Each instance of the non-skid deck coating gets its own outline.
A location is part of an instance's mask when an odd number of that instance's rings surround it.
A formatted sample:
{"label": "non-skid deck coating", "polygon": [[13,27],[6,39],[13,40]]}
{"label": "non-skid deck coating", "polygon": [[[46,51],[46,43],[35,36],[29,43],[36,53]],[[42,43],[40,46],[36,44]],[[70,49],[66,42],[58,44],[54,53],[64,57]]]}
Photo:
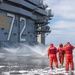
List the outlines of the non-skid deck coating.
{"label": "non-skid deck coating", "polygon": [[[17,54],[13,56],[13,54],[9,54],[5,55],[7,54],[3,54],[1,55],[0,53],[0,75],[75,75],[75,71],[73,72],[69,71],[69,73],[66,73],[65,70],[61,71],[59,70],[61,69],[55,70],[50,70],[49,65],[49,61],[48,57],[46,58],[47,57],[36,56],[36,57],[32,55],[28,56],[28,55],[23,56],[25,55],[17,55]],[[74,55],[74,59],[75,60],[75,57]],[[75,63],[75,61],[74,60],[74,63]]]}
{"label": "non-skid deck coating", "polygon": [[[58,69],[56,68],[52,70],[48,67],[41,69],[43,68],[39,69],[40,68],[36,69],[31,69],[27,70],[22,66],[18,65],[20,66],[17,65],[17,66],[12,65],[14,66],[10,66],[10,64],[5,66],[0,66],[0,75],[75,75],[75,71],[70,71],[66,72],[65,69],[66,68],[59,69],[61,68]],[[24,64],[24,66],[25,66],[25,65]]]}

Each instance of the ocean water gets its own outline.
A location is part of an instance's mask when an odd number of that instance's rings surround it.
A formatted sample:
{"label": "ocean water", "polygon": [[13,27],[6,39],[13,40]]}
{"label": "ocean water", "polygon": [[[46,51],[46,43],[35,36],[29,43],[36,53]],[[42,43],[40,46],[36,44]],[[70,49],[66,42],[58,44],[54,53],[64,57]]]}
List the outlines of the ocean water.
{"label": "ocean water", "polygon": [[[47,56],[47,52],[48,46],[45,46],[41,45],[35,46],[21,45],[20,47],[16,48],[11,47],[9,48],[2,48],[0,51],[0,75],[75,75],[75,71],[71,72],[70,70],[67,74],[64,69],[63,71],[57,70],[50,70],[49,65],[49,60]],[[75,62],[75,49],[73,53],[74,57],[74,64]],[[64,61],[64,65],[65,67],[65,63]],[[53,64],[54,66],[55,68],[55,64]]]}

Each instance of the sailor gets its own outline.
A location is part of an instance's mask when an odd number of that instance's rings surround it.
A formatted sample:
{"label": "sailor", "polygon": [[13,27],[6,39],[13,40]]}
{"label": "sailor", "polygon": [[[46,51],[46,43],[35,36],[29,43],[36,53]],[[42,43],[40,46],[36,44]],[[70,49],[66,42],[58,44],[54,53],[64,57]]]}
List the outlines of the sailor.
{"label": "sailor", "polygon": [[63,47],[64,52],[65,51],[66,63],[65,70],[68,71],[69,69],[69,63],[70,65],[71,70],[74,70],[74,66],[73,57],[73,50],[75,47],[70,44],[70,42],[66,42],[68,43]]}
{"label": "sailor", "polygon": [[64,67],[63,66],[64,60],[64,50],[61,48],[63,48],[63,44],[61,43],[59,44],[58,53],[59,53],[58,56],[59,56],[60,68]]}
{"label": "sailor", "polygon": [[48,49],[48,56],[50,60],[50,68],[53,69],[53,63],[54,61],[56,66],[58,69],[58,64],[57,57],[56,52],[57,54],[57,48],[51,43],[49,48]]}

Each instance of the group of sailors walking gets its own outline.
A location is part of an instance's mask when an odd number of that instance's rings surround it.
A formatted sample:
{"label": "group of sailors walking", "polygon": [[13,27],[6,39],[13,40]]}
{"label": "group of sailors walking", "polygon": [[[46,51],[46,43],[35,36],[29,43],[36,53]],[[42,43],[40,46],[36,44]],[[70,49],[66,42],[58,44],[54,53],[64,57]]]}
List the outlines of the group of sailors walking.
{"label": "group of sailors walking", "polygon": [[[69,43],[71,42],[67,42],[67,44],[63,46],[63,45],[64,44],[60,43],[58,48],[57,48],[51,43],[48,49],[48,56],[50,60],[50,68],[53,69],[53,61],[58,69],[58,67],[61,67],[62,69],[64,62],[64,58],[65,60],[65,70],[68,71],[69,70],[69,66],[70,64],[70,69],[73,70],[74,70],[74,66],[73,57],[73,51],[75,47],[74,46]],[[58,60],[60,62],[60,66],[58,66]],[[57,56],[58,53],[58,58]]]}

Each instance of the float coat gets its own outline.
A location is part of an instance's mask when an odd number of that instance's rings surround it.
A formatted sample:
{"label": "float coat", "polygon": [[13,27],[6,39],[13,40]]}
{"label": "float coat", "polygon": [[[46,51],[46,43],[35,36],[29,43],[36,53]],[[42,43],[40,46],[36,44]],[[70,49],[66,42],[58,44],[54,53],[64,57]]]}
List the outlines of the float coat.
{"label": "float coat", "polygon": [[70,65],[71,70],[74,70],[74,66],[73,57],[73,53],[72,55],[73,51],[73,50],[75,47],[71,46],[73,45],[67,44],[64,48],[63,46],[63,50],[65,51],[66,63],[66,65],[65,69],[68,70],[69,70],[69,63]]}
{"label": "float coat", "polygon": [[64,52],[62,48],[58,48],[59,56],[59,60],[60,64],[62,64],[63,66],[64,60]]}
{"label": "float coat", "polygon": [[56,54],[57,52],[57,51],[56,47],[52,46],[50,46],[48,50],[48,54],[50,61],[50,65],[51,69],[53,66],[53,62],[55,62],[56,67],[58,67],[58,63]]}

